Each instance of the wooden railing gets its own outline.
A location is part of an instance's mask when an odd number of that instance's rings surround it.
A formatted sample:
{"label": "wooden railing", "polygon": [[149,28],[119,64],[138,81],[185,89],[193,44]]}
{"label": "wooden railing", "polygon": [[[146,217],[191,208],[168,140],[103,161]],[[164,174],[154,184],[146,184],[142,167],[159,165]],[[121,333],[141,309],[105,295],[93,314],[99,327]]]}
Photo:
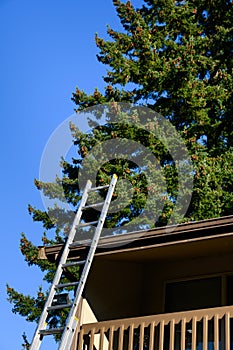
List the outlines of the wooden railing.
{"label": "wooden railing", "polygon": [[76,349],[81,350],[178,350],[231,350],[233,339],[231,332],[233,317],[233,306],[223,307],[199,310],[133,318],[108,321],[82,325],[80,330]]}

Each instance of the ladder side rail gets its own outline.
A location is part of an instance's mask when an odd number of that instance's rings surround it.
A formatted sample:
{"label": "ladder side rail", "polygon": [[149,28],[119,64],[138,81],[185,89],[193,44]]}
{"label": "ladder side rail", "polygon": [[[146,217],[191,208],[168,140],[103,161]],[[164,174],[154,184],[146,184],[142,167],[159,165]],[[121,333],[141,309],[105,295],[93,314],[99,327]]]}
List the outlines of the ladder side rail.
{"label": "ladder side rail", "polygon": [[64,332],[63,333],[60,345],[59,346],[59,350],[68,350],[71,345],[73,336],[74,335],[78,320],[77,321],[76,315],[77,311],[89,272],[95,253],[99,240],[105,220],[111,201],[112,196],[114,191],[117,180],[117,176],[113,174],[113,177],[109,186],[109,189],[107,194],[105,200],[95,232],[89,251],[86,262],[83,269],[82,273],[76,293],[76,295],[68,317]]}
{"label": "ladder side rail", "polygon": [[61,277],[63,271],[62,266],[66,261],[69,253],[69,246],[72,242],[76,233],[76,229],[77,225],[80,221],[82,213],[82,209],[86,202],[88,197],[88,192],[92,185],[91,181],[88,180],[83,193],[79,207],[74,219],[72,226],[66,242],[64,248],[59,264],[56,271],[52,285],[51,285],[49,294],[45,304],[40,318],[35,332],[33,338],[30,348],[30,350],[39,350],[43,337],[40,333],[40,330],[43,330],[45,327],[46,321],[48,314],[48,307],[51,306],[55,293],[56,295],[56,290],[55,286],[59,281]]}

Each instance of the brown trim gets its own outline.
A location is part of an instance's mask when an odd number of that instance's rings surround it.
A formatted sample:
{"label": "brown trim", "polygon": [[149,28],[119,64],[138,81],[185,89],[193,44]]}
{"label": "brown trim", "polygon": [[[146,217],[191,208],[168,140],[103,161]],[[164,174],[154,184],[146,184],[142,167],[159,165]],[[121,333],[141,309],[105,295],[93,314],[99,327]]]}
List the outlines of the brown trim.
{"label": "brown trim", "polygon": [[[134,344],[138,345],[139,349],[143,349],[144,340],[150,349],[154,349],[155,341],[159,349],[163,349],[165,343],[169,338],[169,350],[175,349],[175,337],[176,329],[180,334],[180,349],[184,350],[188,340],[190,349],[196,349],[197,343],[197,322],[202,326],[202,337],[203,349],[207,350],[208,346],[208,321],[213,320],[213,330],[215,349],[218,349],[220,336],[222,333],[222,339],[226,345],[226,350],[230,350],[230,322],[233,315],[233,306],[205,309],[190,311],[157,315],[106,321],[87,324],[82,324],[78,342],[76,350],[85,348],[92,349],[95,341],[99,343],[98,350],[113,349],[113,337],[116,342],[118,349],[122,349],[122,345],[128,343],[128,349],[132,350]],[[146,327],[149,331],[149,337],[144,337]],[[103,339],[106,333],[107,336],[105,347]],[[165,340],[165,326],[167,331]]]}
{"label": "brown trim", "polygon": [[[145,231],[140,231],[124,234],[114,236],[102,237],[100,239],[96,255],[106,255],[129,251],[154,248],[158,246],[162,246],[209,239],[220,237],[231,236],[233,235],[233,215],[231,216],[223,217],[196,222],[192,222],[176,225],[178,226],[170,226],[152,229]],[[39,247],[39,257],[43,259],[46,258],[51,261],[56,260],[56,256],[60,254],[63,246],[61,243],[57,245]],[[71,249],[72,258],[78,259],[81,254],[85,252],[90,243],[90,240],[86,241],[79,241],[74,243]]]}
{"label": "brown trim", "polygon": [[133,318],[129,318],[113,320],[103,321],[95,323],[83,324],[82,327],[84,329],[84,333],[89,333],[94,327],[96,334],[102,327],[106,329],[112,325],[114,325],[114,328],[117,329],[123,324],[126,330],[133,322],[135,328],[139,327],[143,321],[146,328],[150,323],[154,321],[156,325],[160,323],[163,319],[165,324],[169,324],[170,321],[173,320],[178,324],[184,317],[188,323],[194,317],[196,317],[196,321],[200,321],[204,316],[208,316],[209,319],[212,319],[216,314],[220,318],[224,317],[226,313],[229,313],[230,317],[233,317],[233,306],[222,306],[224,307],[209,308],[205,309],[185,311],[172,313],[144,316]]}

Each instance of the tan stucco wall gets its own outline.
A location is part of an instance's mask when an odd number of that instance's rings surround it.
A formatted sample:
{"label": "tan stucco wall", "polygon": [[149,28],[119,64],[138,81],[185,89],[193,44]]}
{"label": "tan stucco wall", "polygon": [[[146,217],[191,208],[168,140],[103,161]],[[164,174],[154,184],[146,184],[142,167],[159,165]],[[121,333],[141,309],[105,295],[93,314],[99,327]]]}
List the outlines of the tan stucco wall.
{"label": "tan stucco wall", "polygon": [[184,260],[174,262],[151,264],[148,265],[144,272],[144,295],[143,299],[144,301],[143,308],[145,315],[148,314],[160,313],[164,312],[165,292],[165,282],[174,281],[216,275],[221,274],[225,274],[233,272],[233,255],[216,256],[206,257],[196,259]]}
{"label": "tan stucco wall", "polygon": [[165,283],[170,281],[195,278],[199,276],[207,276],[216,274],[233,272],[233,255],[225,255],[223,256],[215,256],[203,257],[196,259],[162,262],[137,263],[133,262],[108,260],[97,260],[91,270],[86,289],[85,296],[99,321],[104,320],[155,314],[164,312],[164,299]]}
{"label": "tan stucco wall", "polygon": [[95,262],[90,274],[88,280],[85,296],[96,315],[99,320],[106,320],[114,318],[121,318],[126,316],[131,317],[140,314],[142,299],[141,301],[142,278],[143,277],[142,270],[142,265],[137,263],[122,262],[116,261],[99,261],[101,260]]}

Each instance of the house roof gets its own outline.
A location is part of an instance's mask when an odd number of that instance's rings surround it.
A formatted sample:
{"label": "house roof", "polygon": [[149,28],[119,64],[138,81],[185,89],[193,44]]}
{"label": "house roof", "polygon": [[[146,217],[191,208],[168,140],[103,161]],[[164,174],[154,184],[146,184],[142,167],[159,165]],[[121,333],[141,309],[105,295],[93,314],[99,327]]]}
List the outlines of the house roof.
{"label": "house roof", "polygon": [[[177,259],[182,249],[182,256],[193,254],[194,257],[202,255],[210,254],[229,253],[233,253],[233,215],[230,216],[180,224],[176,226],[170,226],[141,231],[133,232],[117,235],[101,237],[96,252],[96,257],[101,257],[107,259],[140,259],[147,262],[150,259],[165,259],[173,257]],[[39,247],[39,258],[55,261],[62,251],[63,244]],[[85,255],[90,244],[91,240],[81,240],[73,243],[71,247],[70,254],[70,259],[78,259]],[[183,247],[191,249],[184,250]]]}

